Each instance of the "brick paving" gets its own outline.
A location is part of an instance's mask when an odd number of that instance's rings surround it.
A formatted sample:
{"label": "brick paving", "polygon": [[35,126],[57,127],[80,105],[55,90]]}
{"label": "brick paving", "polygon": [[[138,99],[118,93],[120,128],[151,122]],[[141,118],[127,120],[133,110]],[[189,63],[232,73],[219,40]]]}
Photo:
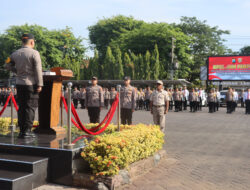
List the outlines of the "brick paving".
{"label": "brick paving", "polygon": [[[167,115],[166,128],[166,141],[164,148],[167,152],[168,158],[160,164],[160,166],[152,170],[144,176],[138,178],[123,189],[156,190],[249,190],[250,188],[250,137],[250,116],[244,114],[244,109],[238,109],[234,114],[226,114],[225,108],[220,109],[220,111],[214,114],[208,114],[206,107],[202,112],[194,113],[189,113],[188,111],[177,113],[171,112]],[[137,111],[134,115],[134,123],[152,123],[152,117],[149,112],[141,111]],[[36,190],[76,190],[76,188],[69,188],[61,186],[47,185],[39,188]],[[83,122],[88,122],[87,111],[78,109],[79,114]],[[102,111],[102,118],[107,111]],[[112,122],[116,122],[116,116]]]}

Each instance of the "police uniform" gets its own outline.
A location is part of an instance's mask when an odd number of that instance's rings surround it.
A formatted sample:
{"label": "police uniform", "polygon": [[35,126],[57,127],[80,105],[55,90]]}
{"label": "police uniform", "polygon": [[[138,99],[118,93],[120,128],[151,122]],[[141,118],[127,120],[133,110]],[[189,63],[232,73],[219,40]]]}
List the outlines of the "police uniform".
{"label": "police uniform", "polygon": [[117,91],[113,90],[111,90],[110,93],[110,105],[111,107],[113,103],[117,94]]}
{"label": "police uniform", "polygon": [[209,109],[209,113],[211,113],[215,112],[215,106],[216,96],[214,95],[217,95],[213,92],[209,92],[207,98],[208,105]]}
{"label": "police uniform", "polygon": [[[38,101],[39,95],[36,88],[43,86],[42,69],[41,59],[39,52],[28,46],[23,46],[23,47],[14,52],[10,57],[11,61],[10,63],[6,64],[6,68],[16,73],[17,100],[19,105],[18,116],[18,125],[20,128],[20,132],[19,137],[24,138],[34,136],[31,132],[31,130],[35,116],[35,111],[38,106]],[[35,38],[32,34],[24,34],[22,37],[22,41],[33,39]]]}
{"label": "police uniform", "polygon": [[245,110],[245,114],[250,114],[250,90],[249,90],[243,94],[243,100],[245,104],[246,109]]}
{"label": "police uniform", "polygon": [[106,109],[108,109],[110,98],[110,93],[107,88],[104,93],[104,105]]}
{"label": "police uniform", "polygon": [[175,106],[175,112],[181,111],[180,110],[181,96],[181,92],[177,91],[174,91],[173,96],[173,98]]}
{"label": "police uniform", "polygon": [[227,113],[232,113],[233,111],[233,99],[234,95],[232,91],[228,91],[226,94],[227,109]]}
{"label": "police uniform", "polygon": [[85,103],[86,95],[86,91],[83,89],[82,88],[79,94],[79,96],[81,107],[81,109],[85,109]]}
{"label": "police uniform", "polygon": [[197,93],[194,91],[193,91],[189,93],[189,98],[188,99],[190,103],[190,112],[196,112],[197,110],[196,102],[197,100]]}
{"label": "police uniform", "polygon": [[100,121],[100,111],[102,106],[103,108],[104,104],[103,91],[101,86],[97,85],[93,86],[93,85],[86,89],[86,96],[85,105],[88,110],[88,114],[90,119],[90,123],[99,123]]}
{"label": "police uniform", "polygon": [[76,110],[78,106],[78,102],[80,95],[80,93],[78,89],[74,89],[73,94],[72,92],[72,97],[75,109],[76,107]]}
{"label": "police uniform", "polygon": [[[160,125],[161,131],[165,132],[165,114],[168,108],[167,106],[168,106],[169,97],[167,91],[166,91],[162,89],[161,91],[155,90],[151,95],[150,99],[152,107],[151,110],[152,111],[154,124],[159,125]],[[161,81],[157,81],[157,83],[162,85],[163,84]]]}
{"label": "police uniform", "polygon": [[152,91],[147,89],[145,92],[145,108],[148,112],[150,110],[149,106],[150,102],[150,97],[152,93]]}
{"label": "police uniform", "polygon": [[[126,124],[131,125],[132,123],[132,113],[134,109],[135,111],[136,103],[136,92],[134,87],[130,85],[126,86],[121,87],[120,93],[120,97],[121,113],[121,123],[125,125]],[[126,78],[125,78],[125,80],[131,80]]]}

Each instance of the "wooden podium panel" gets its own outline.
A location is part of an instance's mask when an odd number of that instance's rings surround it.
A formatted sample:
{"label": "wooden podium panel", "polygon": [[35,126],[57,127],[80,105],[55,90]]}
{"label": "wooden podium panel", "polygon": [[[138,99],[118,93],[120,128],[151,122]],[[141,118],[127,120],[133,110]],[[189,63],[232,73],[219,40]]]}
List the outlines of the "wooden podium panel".
{"label": "wooden podium panel", "polygon": [[66,132],[64,128],[60,126],[58,126],[60,117],[60,101],[61,97],[62,81],[71,78],[68,76],[61,76],[56,75],[46,76],[47,75],[43,76],[44,81],[44,85],[40,94],[39,95],[39,105],[38,109],[39,121],[39,127],[38,127],[33,131],[36,133],[49,134],[60,135],[64,135]]}

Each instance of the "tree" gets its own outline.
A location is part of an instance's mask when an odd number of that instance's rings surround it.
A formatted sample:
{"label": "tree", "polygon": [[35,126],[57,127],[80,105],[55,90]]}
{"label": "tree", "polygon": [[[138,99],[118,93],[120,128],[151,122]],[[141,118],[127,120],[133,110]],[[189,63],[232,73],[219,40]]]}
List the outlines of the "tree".
{"label": "tree", "polygon": [[188,79],[191,81],[195,81],[193,80],[199,79],[200,67],[200,66],[205,65],[207,57],[207,56],[216,55],[222,55],[226,54],[228,50],[227,49],[223,44],[224,40],[222,39],[222,35],[227,34],[229,34],[229,31],[225,30],[220,30],[217,26],[213,27],[209,26],[206,21],[201,21],[199,20],[195,17],[183,17],[180,19],[181,23],[177,25],[173,24],[175,26],[179,27],[184,33],[192,38],[192,43],[190,43],[190,52],[193,56],[192,58],[194,63],[190,68],[190,73]]}
{"label": "tree", "polygon": [[145,63],[144,61],[145,65],[144,67],[145,71],[144,69],[145,75],[145,80],[150,80],[151,78],[150,77],[151,75],[150,62],[151,57],[149,56],[151,56],[149,51],[146,51],[145,58]]}
{"label": "tree", "polygon": [[89,64],[90,65],[86,65],[86,66],[88,73],[88,78],[84,78],[87,79],[88,79],[92,77],[92,76],[96,76],[99,77],[99,55],[97,50],[95,48],[94,53],[94,57],[90,59]]}
{"label": "tree", "polygon": [[113,56],[111,48],[108,46],[106,51],[106,55],[104,60],[103,69],[103,75],[101,75],[105,78],[103,79],[114,79],[114,77],[115,65],[116,65],[114,56]]}
{"label": "tree", "polygon": [[128,53],[125,53],[124,55],[124,59],[125,73],[126,76],[130,76],[132,80],[133,78],[134,80],[134,65],[130,58]]}
{"label": "tree", "polygon": [[93,44],[96,49],[100,52],[100,58],[104,58],[106,51],[106,47],[109,46],[111,41],[119,38],[121,33],[126,33],[127,31],[131,31],[139,27],[145,22],[136,20],[132,17],[127,17],[120,15],[109,18],[106,18],[99,20],[96,24],[89,27],[88,28],[89,32],[89,36],[91,44]]}
{"label": "tree", "polygon": [[159,53],[157,44],[155,44],[155,48],[152,54],[151,59],[151,66],[152,74],[151,78],[155,80],[159,79],[160,72],[160,68]]}
{"label": "tree", "polygon": [[115,59],[116,63],[114,69],[115,67],[114,74],[115,77],[113,78],[117,80],[122,80],[124,76],[124,73],[122,59],[122,55],[121,51],[119,47],[117,47],[114,49]]}
{"label": "tree", "polygon": [[[43,69],[47,70],[53,67],[59,67],[67,65],[67,69],[73,69],[75,78],[79,78],[80,72],[79,72],[83,59],[85,55],[85,50],[86,50],[82,44],[82,38],[76,38],[71,31],[71,28],[67,27],[61,30],[48,30],[47,28],[37,25],[30,25],[26,24],[19,26],[12,26],[5,31],[5,33],[0,35],[0,62],[3,63],[6,58],[10,56],[10,54],[21,47],[21,37],[23,33],[31,33],[35,36],[36,42],[36,49],[40,52],[43,68]],[[4,73],[0,73],[2,77],[3,76],[8,77],[8,75],[5,71]]]}
{"label": "tree", "polygon": [[246,46],[242,48],[241,47],[239,54],[242,55],[250,55],[250,46]]}

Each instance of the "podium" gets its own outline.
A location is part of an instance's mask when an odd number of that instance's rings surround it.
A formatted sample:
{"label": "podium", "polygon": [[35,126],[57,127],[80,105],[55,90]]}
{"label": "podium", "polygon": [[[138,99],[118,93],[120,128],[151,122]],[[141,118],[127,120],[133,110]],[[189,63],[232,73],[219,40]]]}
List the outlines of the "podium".
{"label": "podium", "polygon": [[44,85],[40,94],[39,95],[39,104],[38,108],[39,122],[39,126],[33,131],[36,133],[44,134],[57,135],[55,136],[61,135],[65,135],[66,131],[62,126],[58,126],[59,122],[60,114],[60,101],[62,86],[62,81],[70,79],[73,75],[72,71],[57,67],[58,68],[53,68],[48,72],[43,75]]}

